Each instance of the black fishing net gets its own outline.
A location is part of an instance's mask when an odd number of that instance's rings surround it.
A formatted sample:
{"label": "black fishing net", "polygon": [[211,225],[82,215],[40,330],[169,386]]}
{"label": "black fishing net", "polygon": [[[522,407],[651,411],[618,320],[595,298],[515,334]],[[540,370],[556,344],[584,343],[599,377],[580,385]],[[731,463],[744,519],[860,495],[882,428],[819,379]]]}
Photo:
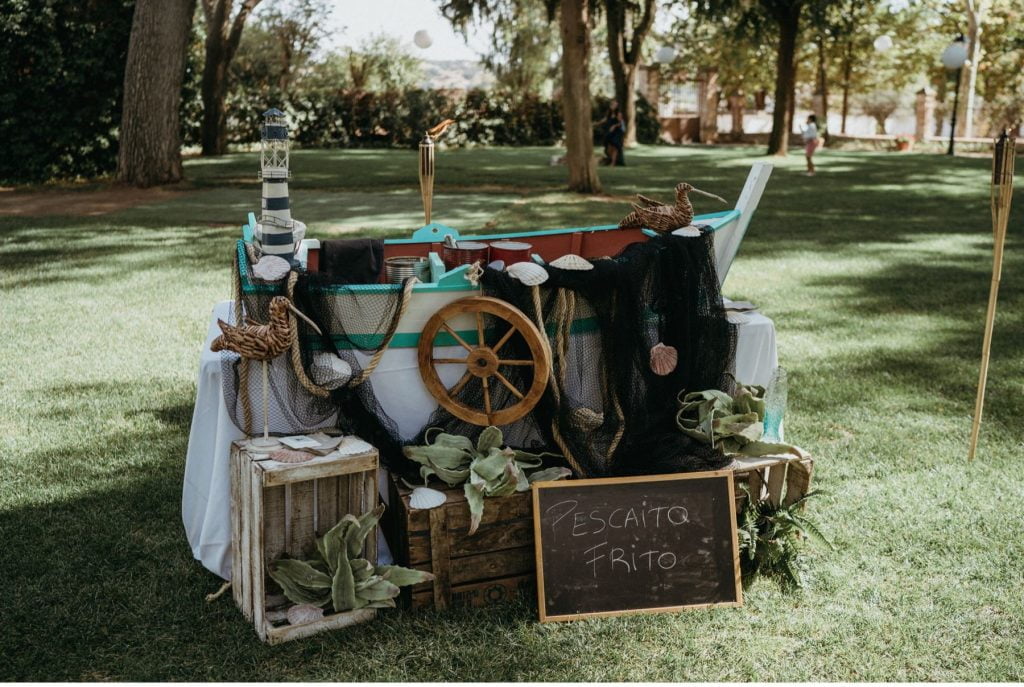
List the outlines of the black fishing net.
{"label": "black fishing net", "polygon": [[[729,463],[723,454],[680,433],[675,422],[677,395],[682,391],[716,388],[731,392],[736,336],[735,326],[728,322],[719,289],[711,234],[697,238],[662,236],[629,246],[617,256],[593,261],[592,270],[567,270],[546,266],[550,278],[539,287],[530,287],[500,271],[486,269],[481,279],[482,292],[515,306],[545,331],[552,364],[551,378],[536,408],[522,419],[502,427],[507,443],[522,449],[559,453],[579,477],[649,474],[717,469]],[[424,443],[427,428],[476,438],[484,427],[465,422],[439,406],[415,438],[405,442],[373,392],[372,373],[365,384],[346,385],[321,398],[309,392],[298,379],[286,354],[271,363],[271,432],[298,433],[335,423],[378,446],[383,461],[392,471],[414,475],[415,467],[400,454],[402,443]],[[402,311],[403,291],[391,289],[365,293],[330,285],[319,275],[301,275],[294,289],[294,303],[326,332],[319,338],[307,325],[300,325],[302,366],[308,372],[323,353],[344,359],[356,379],[394,329]],[[502,379],[490,377],[485,401],[483,383],[471,374],[461,387],[456,381],[464,369],[453,363],[450,388],[457,388],[454,398],[467,407],[483,410],[488,401],[495,410],[513,405],[532,385],[534,369],[532,365],[501,365]],[[506,360],[531,360],[525,339],[517,333],[507,337],[509,326],[503,319],[485,316],[482,325],[485,342],[493,348],[500,342],[499,358]],[[225,359],[225,396],[237,425],[244,426],[238,386],[243,365],[229,353]],[[660,377],[650,367],[651,348],[658,342],[678,350],[676,369]],[[253,318],[263,322],[272,293],[266,289],[243,296],[243,305]],[[259,363],[250,363],[249,384],[255,431],[261,429]]]}
{"label": "black fishing net", "polygon": [[[723,454],[680,433],[675,422],[677,394],[682,390],[731,389],[736,337],[735,326],[728,322],[718,285],[710,233],[698,238],[663,236],[629,246],[617,257],[593,261],[593,270],[563,270],[548,266],[549,279],[540,287],[529,287],[504,272],[486,269],[481,281],[484,292],[518,307],[547,332],[552,358],[551,381],[536,408],[526,418],[503,429],[510,444],[560,453],[578,476],[595,477],[718,469],[729,462]],[[659,342],[678,350],[678,365],[666,376],[655,375],[650,363],[650,349]],[[482,430],[439,408],[427,425],[474,438]],[[531,386],[533,367],[508,366],[500,369],[520,394]],[[499,409],[517,401],[516,394],[502,383],[490,382],[488,390],[492,406]],[[501,358],[522,359],[530,357],[524,338],[515,334],[501,347]],[[484,408],[482,384],[471,381],[456,396],[463,404],[476,408]],[[490,346],[502,339],[508,328],[498,321],[484,330]]]}

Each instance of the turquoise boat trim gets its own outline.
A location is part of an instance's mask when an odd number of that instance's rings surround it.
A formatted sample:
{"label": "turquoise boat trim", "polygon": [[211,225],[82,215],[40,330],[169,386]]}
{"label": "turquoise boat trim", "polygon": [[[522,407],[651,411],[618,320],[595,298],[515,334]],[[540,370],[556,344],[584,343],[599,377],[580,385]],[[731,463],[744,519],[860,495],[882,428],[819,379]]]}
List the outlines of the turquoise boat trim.
{"label": "turquoise boat trim", "polygon": [[[454,291],[477,292],[481,289],[469,284],[464,275],[469,266],[461,266],[449,271],[444,271],[443,263],[437,253],[432,251],[429,255],[432,282],[415,284],[413,293],[448,292]],[[618,230],[618,225],[598,225],[600,226],[492,234],[468,235],[463,239],[493,240],[523,238],[553,235]],[[437,223],[432,223],[415,231],[411,239],[386,239],[384,243],[394,245],[421,244],[427,242],[440,241],[448,234],[459,240],[460,234],[456,229]],[[238,240],[238,252],[243,294],[258,293],[274,294],[283,293],[283,285],[271,284],[257,284],[249,278],[248,260],[243,240]],[[323,292],[336,295],[381,294],[392,294],[401,290],[401,285],[385,284],[359,284],[355,285],[337,285],[322,287]],[[713,232],[737,220],[741,215],[740,210],[735,209],[695,216],[693,221],[709,225],[708,231]],[[243,226],[243,235],[247,235],[255,225],[254,213],[249,213],[249,223]],[[644,234],[652,237],[657,234],[648,229],[643,229]],[[535,255],[534,260],[539,261]]]}
{"label": "turquoise boat trim", "polygon": [[[354,340],[356,345],[350,343],[342,337],[333,337],[335,346],[340,350],[349,350],[356,348],[373,350],[380,347],[383,343],[384,335],[366,334],[349,334],[348,338]],[[390,344],[390,348],[415,348],[419,346],[420,334],[413,332],[399,332],[394,335]],[[582,318],[572,322],[570,329],[570,334],[581,334],[592,333],[598,330],[597,318]],[[458,341],[450,334],[446,332],[439,332],[435,337],[435,346],[459,346]],[[478,340],[476,329],[472,330],[460,330],[456,332],[468,345],[476,345]],[[309,336],[307,342],[311,350],[323,350],[322,342],[319,337]],[[548,325],[546,329],[549,337],[554,337],[556,333],[555,325]]]}

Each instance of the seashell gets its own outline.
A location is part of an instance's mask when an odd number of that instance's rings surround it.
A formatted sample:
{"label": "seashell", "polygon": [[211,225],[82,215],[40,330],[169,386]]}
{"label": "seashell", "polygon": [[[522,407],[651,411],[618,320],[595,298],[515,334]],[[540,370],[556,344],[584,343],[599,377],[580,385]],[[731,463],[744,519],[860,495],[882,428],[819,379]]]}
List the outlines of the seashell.
{"label": "seashell", "polygon": [[322,351],[314,354],[310,367],[310,375],[313,381],[320,386],[330,390],[336,389],[345,385],[352,378],[352,369],[350,364],[333,353],[326,351]]}
{"label": "seashell", "polygon": [[593,264],[584,258],[574,254],[566,254],[551,262],[550,265],[559,269],[577,271],[585,271],[593,269]]}
{"label": "seashell", "polygon": [[337,453],[343,456],[348,455],[355,455],[368,452],[374,448],[368,443],[354,436],[346,436],[339,444],[336,450]]}
{"label": "seashell", "polygon": [[323,609],[312,605],[304,604],[300,604],[289,607],[286,615],[288,622],[292,625],[299,625],[320,620],[324,617],[324,613]]}
{"label": "seashell", "polygon": [[495,260],[489,263],[488,266],[490,268],[499,271],[505,270],[505,261],[498,259],[500,260]]}
{"label": "seashell", "polygon": [[306,462],[314,458],[313,454],[307,452],[290,449],[283,449],[269,453],[269,458],[276,461],[286,463],[299,463]]}
{"label": "seashell", "polygon": [[270,255],[264,255],[252,269],[253,275],[258,278],[267,281],[277,281],[287,276],[291,269],[289,262],[281,257]]}
{"label": "seashell", "polygon": [[520,281],[525,285],[532,286],[541,284],[548,280],[548,272],[541,266],[532,262],[517,262],[508,267],[507,271],[510,276]]}
{"label": "seashell", "polygon": [[676,348],[666,345],[662,343],[658,343],[650,349],[650,366],[653,372],[661,377],[669,374],[676,369],[678,361],[678,353]]}
{"label": "seashell", "polygon": [[410,497],[410,507],[414,509],[426,510],[438,507],[446,502],[447,496],[442,492],[426,487],[418,487],[412,490]]}
{"label": "seashell", "polygon": [[689,226],[682,227],[671,232],[671,235],[683,237],[699,237],[702,233],[698,227],[693,225],[687,225]]}

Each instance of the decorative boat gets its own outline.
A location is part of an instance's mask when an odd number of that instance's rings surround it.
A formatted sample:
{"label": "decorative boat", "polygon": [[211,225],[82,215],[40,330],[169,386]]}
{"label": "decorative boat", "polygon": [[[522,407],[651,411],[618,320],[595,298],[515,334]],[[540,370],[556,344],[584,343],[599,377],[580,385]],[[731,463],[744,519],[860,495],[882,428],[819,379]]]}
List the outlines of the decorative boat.
{"label": "decorative boat", "polygon": [[[360,310],[385,312],[404,287],[400,284],[380,283],[318,286],[322,296],[338,298],[332,316],[345,323],[346,336],[334,338],[338,349],[350,349],[363,366],[372,358],[372,351],[387,344],[370,377],[376,395],[391,417],[396,418],[400,433],[408,438],[421,428],[438,403],[455,412],[445,401],[454,402],[452,390],[470,374],[453,365],[436,366],[434,375],[424,371],[423,360],[443,360],[446,355],[480,345],[481,312],[510,322],[509,318],[476,300],[474,309],[462,310],[452,305],[481,294],[481,287],[471,280],[467,264],[447,270],[441,256],[446,242],[516,240],[531,244],[533,262],[544,266],[568,254],[594,259],[615,255],[629,245],[657,235],[649,229],[622,229],[612,225],[462,236],[455,228],[432,222],[415,231],[410,238],[384,240],[384,258],[417,256],[428,259],[429,276],[412,287],[406,308],[390,338],[358,325],[359,313],[350,312],[352,302],[359,302]],[[692,222],[713,236],[715,259],[720,284],[724,282],[771,173],[773,165],[763,162],[753,165],[734,209],[696,216]],[[237,244],[239,286],[243,299],[281,294],[282,283],[268,283],[254,278],[244,239]],[[320,265],[320,241],[304,238],[296,257],[309,273],[317,273]],[[517,418],[488,409],[467,420],[479,424],[504,424]],[[580,311],[572,324],[572,333],[588,332],[588,316]],[[250,214],[242,236],[251,237],[257,231],[256,218]],[[467,363],[485,366],[486,361],[473,359],[472,351]],[[543,363],[543,345],[533,364]],[[420,343],[423,332],[430,332],[431,341]],[[418,366],[423,376],[407,374]]]}

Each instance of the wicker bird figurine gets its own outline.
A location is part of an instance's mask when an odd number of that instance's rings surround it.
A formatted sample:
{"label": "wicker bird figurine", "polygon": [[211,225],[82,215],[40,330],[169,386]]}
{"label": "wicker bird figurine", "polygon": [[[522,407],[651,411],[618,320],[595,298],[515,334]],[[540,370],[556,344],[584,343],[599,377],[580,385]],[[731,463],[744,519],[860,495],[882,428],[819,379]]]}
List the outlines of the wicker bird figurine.
{"label": "wicker bird figurine", "polygon": [[648,228],[661,233],[669,233],[678,228],[688,226],[692,221],[694,214],[693,207],[688,195],[692,191],[719,200],[725,204],[726,200],[717,195],[700,190],[685,182],[681,182],[675,187],[676,201],[674,205],[667,205],[641,195],[637,193],[638,204],[633,204],[634,210],[619,223],[619,228]]}
{"label": "wicker bird figurine", "polygon": [[231,350],[248,359],[264,361],[272,360],[283,353],[291,346],[293,333],[288,316],[289,309],[310,324],[317,333],[321,333],[317,325],[294,307],[289,299],[283,296],[274,297],[269,306],[269,324],[261,324],[245,321],[240,325],[234,326],[218,319],[218,324],[222,332],[211,344],[211,351]]}

